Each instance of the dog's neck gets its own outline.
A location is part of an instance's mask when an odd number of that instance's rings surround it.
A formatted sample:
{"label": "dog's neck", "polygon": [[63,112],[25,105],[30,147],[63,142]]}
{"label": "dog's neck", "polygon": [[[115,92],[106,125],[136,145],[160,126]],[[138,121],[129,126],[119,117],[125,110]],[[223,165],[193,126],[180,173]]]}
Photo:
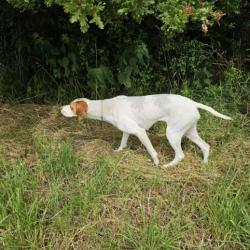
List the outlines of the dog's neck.
{"label": "dog's neck", "polygon": [[86,114],[86,118],[98,120],[102,120],[101,121],[105,119],[104,114],[104,104],[105,100],[88,100],[87,102],[88,106],[88,110]]}

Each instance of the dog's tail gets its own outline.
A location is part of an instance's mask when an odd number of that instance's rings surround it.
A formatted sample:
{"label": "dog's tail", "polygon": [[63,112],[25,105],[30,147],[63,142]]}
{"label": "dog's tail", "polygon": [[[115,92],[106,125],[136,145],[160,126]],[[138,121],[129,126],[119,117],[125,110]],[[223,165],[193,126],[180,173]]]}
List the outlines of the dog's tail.
{"label": "dog's tail", "polygon": [[222,114],[218,112],[212,108],[206,105],[199,103],[195,102],[195,103],[198,109],[199,108],[205,110],[213,114],[214,116],[219,117],[226,120],[232,120],[232,118],[228,116]]}

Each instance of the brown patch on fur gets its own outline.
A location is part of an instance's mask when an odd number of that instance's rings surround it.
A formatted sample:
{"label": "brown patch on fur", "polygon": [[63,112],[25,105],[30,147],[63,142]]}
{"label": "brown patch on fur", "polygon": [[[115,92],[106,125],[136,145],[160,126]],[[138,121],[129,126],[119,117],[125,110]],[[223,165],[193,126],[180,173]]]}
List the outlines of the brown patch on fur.
{"label": "brown patch on fur", "polygon": [[73,112],[77,115],[78,120],[81,120],[84,116],[88,109],[88,106],[86,102],[84,101],[73,101],[75,102],[71,102],[70,107]]}

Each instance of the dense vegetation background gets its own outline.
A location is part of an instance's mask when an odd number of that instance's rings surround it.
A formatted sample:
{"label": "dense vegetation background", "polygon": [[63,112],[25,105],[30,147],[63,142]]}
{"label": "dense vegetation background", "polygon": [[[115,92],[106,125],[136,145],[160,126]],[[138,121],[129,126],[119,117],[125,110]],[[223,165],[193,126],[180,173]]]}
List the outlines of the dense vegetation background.
{"label": "dense vegetation background", "polygon": [[247,63],[249,63],[249,29],[250,25],[249,16],[250,7],[247,0],[219,0],[215,1],[183,0],[153,1],[129,0],[82,1],[74,0],[8,0],[1,3],[0,12],[0,100],[46,103],[67,101],[77,96],[85,96],[93,98],[105,98],[120,94],[138,95],[165,92],[178,93],[192,97],[201,95],[213,101],[223,98],[223,102],[242,110],[249,97],[249,76]]}

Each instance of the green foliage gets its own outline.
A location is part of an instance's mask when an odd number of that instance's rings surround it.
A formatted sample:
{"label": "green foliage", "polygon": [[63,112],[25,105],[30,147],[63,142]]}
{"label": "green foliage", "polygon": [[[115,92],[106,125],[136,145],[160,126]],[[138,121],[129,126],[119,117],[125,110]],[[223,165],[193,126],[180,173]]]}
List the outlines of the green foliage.
{"label": "green foliage", "polygon": [[38,0],[39,1],[35,0],[5,0],[9,3],[14,7],[19,9],[20,11],[33,10],[33,11],[37,8],[41,7],[41,5],[42,1]]}
{"label": "green foliage", "polygon": [[169,74],[174,85],[180,87],[183,95],[189,96],[191,95],[190,90],[191,92],[193,87],[195,90],[200,91],[205,87],[210,85],[212,81],[211,66],[210,67],[211,57],[211,53],[205,44],[195,40],[189,41],[183,41],[180,43],[175,43],[169,44],[165,47],[164,52],[169,59],[169,55],[174,52],[175,53],[175,57],[168,61],[165,69]]}
{"label": "green foliage", "polygon": [[111,1],[113,2],[118,6],[117,13],[118,15],[123,16],[127,16],[130,14],[137,22],[141,22],[142,20],[145,15],[154,14],[154,6],[156,3],[156,1],[152,0],[130,0],[126,1],[120,0],[115,0]]}
{"label": "green foliage", "polygon": [[[38,1],[9,0],[0,6],[0,29],[2,35],[0,39],[0,99],[16,98],[20,101],[25,100],[39,102],[65,102],[78,96],[87,96],[91,98],[105,98],[120,94],[138,95],[155,93],[170,92],[180,93],[187,96],[199,96],[206,95],[214,98],[219,95],[226,100],[232,98],[238,107],[248,100],[249,93],[247,89],[248,77],[246,73],[248,60],[246,35],[249,25],[244,1],[197,1],[180,0],[176,1],[146,1],[134,0],[122,1],[118,0],[108,1],[66,1],[62,0]],[[233,66],[241,75],[240,79],[230,70]],[[227,72],[231,72],[232,76],[226,76]],[[69,18],[73,24],[68,22]]]}
{"label": "green foliage", "polygon": [[[91,24],[94,23],[98,28],[103,29],[105,24],[111,22],[110,19],[119,18],[125,18],[129,15],[137,22],[141,22],[145,16],[152,15],[161,20],[163,29],[165,33],[170,34],[177,32],[182,32],[189,20],[202,22],[205,29],[215,23],[213,22],[218,22],[221,17],[222,12],[217,10],[215,3],[216,1],[183,0],[177,0],[160,1],[148,0],[144,1],[140,0],[130,0],[124,1],[118,0],[104,1],[90,0],[86,1],[70,0],[72,1],[64,0],[41,0],[37,1],[31,0],[6,0],[15,7],[22,10],[37,9],[42,4],[46,4],[46,6],[50,7],[54,5],[58,5],[63,7],[65,13],[69,14],[71,23],[79,22],[80,26],[82,32],[87,32]],[[229,4],[228,1],[221,1],[222,7],[226,8],[229,11],[233,9],[236,13],[240,6],[235,0]],[[110,8],[112,11],[109,13]]]}
{"label": "green foliage", "polygon": [[79,68],[79,53],[76,49],[75,45],[75,41],[70,38],[67,34],[61,34],[61,47],[56,46],[48,40],[43,37],[37,33],[34,33],[33,36],[34,44],[40,53],[41,57],[43,57],[46,65],[48,65],[50,70],[51,70],[55,79],[61,79],[62,77],[71,78],[78,72]]}
{"label": "green foliage", "polygon": [[[103,21],[101,19],[100,13],[104,10],[105,4],[104,2],[100,1],[80,1],[74,0],[70,1],[60,0],[44,0],[45,4],[48,6],[55,4],[62,6],[65,12],[70,14],[70,22],[72,23],[79,22],[80,26],[82,32],[86,32],[89,28],[89,24],[94,23],[101,29],[105,28],[104,27]],[[89,21],[88,16],[92,17]]]}
{"label": "green foliage", "polygon": [[96,93],[96,97],[100,97],[104,98],[104,94],[113,89],[115,86],[112,72],[108,67],[101,65],[97,68],[88,68],[87,77],[88,81],[87,84],[90,88],[92,93]]}
{"label": "green foliage", "polygon": [[130,47],[126,48],[120,56],[118,64],[118,82],[122,85],[123,83],[127,89],[131,88],[133,84],[132,81],[134,80],[133,78],[137,77],[144,65],[146,65],[149,58],[149,55],[148,50],[145,44],[143,43]]}
{"label": "green foliage", "polygon": [[249,100],[250,98],[249,83],[250,85],[250,75],[249,73],[245,73],[241,70],[235,67],[235,66],[232,62],[224,72],[223,74],[226,92],[223,94],[229,96],[236,105],[240,105],[242,102],[242,100]]}
{"label": "green foliage", "polygon": [[246,102],[249,100],[250,96],[249,83],[250,85],[250,74],[239,69],[235,67],[235,66],[232,62],[228,67],[223,73],[222,77],[219,84],[211,84],[205,87],[205,96],[206,96],[219,103],[223,100],[231,110],[237,110],[243,113],[247,112],[246,111]]}

